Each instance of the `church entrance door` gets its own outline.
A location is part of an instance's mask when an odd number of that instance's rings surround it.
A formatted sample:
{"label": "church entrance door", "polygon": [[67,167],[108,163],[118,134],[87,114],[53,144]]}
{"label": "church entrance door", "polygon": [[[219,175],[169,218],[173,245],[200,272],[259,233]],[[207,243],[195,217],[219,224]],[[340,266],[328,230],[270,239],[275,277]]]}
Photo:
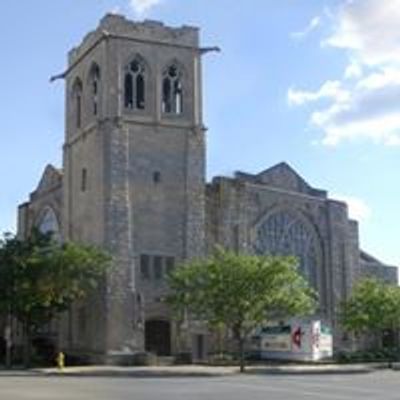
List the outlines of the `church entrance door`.
{"label": "church entrance door", "polygon": [[169,321],[161,320],[150,320],[146,321],[145,328],[145,347],[146,351],[154,353],[160,356],[169,356],[171,353],[171,330]]}

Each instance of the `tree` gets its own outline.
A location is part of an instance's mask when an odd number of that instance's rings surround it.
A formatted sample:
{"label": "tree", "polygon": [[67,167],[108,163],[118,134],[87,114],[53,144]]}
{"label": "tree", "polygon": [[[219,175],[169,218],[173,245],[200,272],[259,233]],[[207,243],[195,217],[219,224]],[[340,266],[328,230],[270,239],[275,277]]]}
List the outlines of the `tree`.
{"label": "tree", "polygon": [[169,280],[171,291],[168,301],[174,310],[181,315],[186,311],[194,318],[205,321],[212,327],[224,325],[231,330],[238,345],[240,354],[240,372],[244,371],[245,366],[244,347],[246,339],[254,329],[267,321],[310,313],[315,309],[315,294],[302,276],[298,272],[296,259],[291,257],[254,256],[250,255],[238,254],[218,248],[213,255],[205,259],[192,261],[175,270],[171,275]]}
{"label": "tree", "polygon": [[345,329],[350,332],[370,334],[375,338],[375,342],[380,338],[383,331],[386,330],[396,331],[400,326],[400,288],[396,286],[390,285],[382,281],[372,278],[366,278],[359,281],[354,287],[350,297],[342,306],[342,322]]}
{"label": "tree", "polygon": [[50,321],[58,314],[68,309],[74,301],[82,299],[100,283],[110,263],[110,257],[102,251],[90,246],[71,243],[60,245],[52,240],[51,234],[43,234],[35,230],[26,240],[21,240],[11,235],[7,235],[0,243],[0,313],[4,315],[10,315],[17,319],[22,325],[24,333],[24,359],[25,365],[29,365],[30,357],[30,346],[32,335],[37,328]]}

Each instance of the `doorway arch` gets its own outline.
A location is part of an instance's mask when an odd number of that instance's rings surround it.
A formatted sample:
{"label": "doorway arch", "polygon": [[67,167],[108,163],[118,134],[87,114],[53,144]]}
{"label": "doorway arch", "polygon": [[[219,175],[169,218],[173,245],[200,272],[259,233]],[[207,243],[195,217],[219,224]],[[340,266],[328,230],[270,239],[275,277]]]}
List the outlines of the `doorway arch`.
{"label": "doorway arch", "polygon": [[171,325],[169,321],[165,320],[148,320],[145,324],[145,350],[149,352],[157,354],[159,356],[167,356],[171,355]]}

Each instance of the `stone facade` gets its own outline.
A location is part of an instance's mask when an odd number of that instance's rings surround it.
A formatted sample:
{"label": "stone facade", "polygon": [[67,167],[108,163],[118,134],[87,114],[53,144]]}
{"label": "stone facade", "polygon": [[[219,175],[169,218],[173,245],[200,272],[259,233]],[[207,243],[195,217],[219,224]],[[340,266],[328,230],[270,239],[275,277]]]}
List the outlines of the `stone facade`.
{"label": "stone facade", "polygon": [[[171,28],[154,21],[135,23],[116,15],[106,15],[96,30],[86,36],[81,44],[69,53],[68,68],[62,76],[66,83],[66,128],[62,172],[48,165],[38,187],[27,202],[19,207],[19,234],[25,237],[33,226],[57,230],[61,240],[81,241],[103,247],[113,255],[116,267],[97,294],[83,304],[76,304],[63,319],[59,331],[61,343],[66,350],[110,359],[146,349],[163,355],[176,352],[174,328],[168,308],[161,300],[168,290],[165,280],[166,271],[185,260],[203,256],[217,243],[240,252],[294,254],[299,257],[302,271],[319,292],[321,301],[317,315],[336,327],[336,310],[340,301],[346,297],[365,266],[383,271],[386,267],[378,262],[372,263],[360,256],[357,222],[348,219],[347,204],[330,199],[325,191],[312,188],[288,164],[282,163],[256,175],[239,172],[233,178],[216,177],[207,185],[205,181],[205,130],[202,119],[201,56],[198,29],[191,27]],[[207,350],[204,327],[191,324],[187,346],[193,349],[195,358],[201,358]],[[337,344],[340,340],[340,331],[336,329]]]}
{"label": "stone facade", "polygon": [[397,283],[398,279],[398,268],[395,266],[390,266],[382,264],[380,261],[363,251],[361,251],[360,257],[360,261],[361,269],[363,276],[377,278],[387,283]]}
{"label": "stone facade", "polygon": [[233,178],[217,177],[208,185],[207,208],[207,243],[212,244],[217,243],[240,252],[283,254],[294,255],[298,257],[304,273],[319,294],[320,304],[316,317],[336,327],[336,311],[340,303],[348,294],[359,273],[359,263],[358,232],[356,222],[349,220],[346,204],[328,198],[326,191],[311,188],[287,163],[281,163],[257,175],[246,174],[239,172]]}

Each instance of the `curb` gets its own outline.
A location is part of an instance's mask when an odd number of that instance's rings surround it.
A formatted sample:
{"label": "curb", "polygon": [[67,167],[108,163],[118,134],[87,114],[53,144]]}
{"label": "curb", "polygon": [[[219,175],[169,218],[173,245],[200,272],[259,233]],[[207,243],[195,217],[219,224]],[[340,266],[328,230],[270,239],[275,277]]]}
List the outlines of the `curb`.
{"label": "curb", "polygon": [[[62,372],[56,368],[39,368],[28,370],[0,370],[0,377],[18,377],[29,377],[46,376],[51,377],[55,376],[60,377],[110,377],[141,378],[162,378],[207,377],[211,378],[213,377],[232,376],[240,374],[238,366],[218,367],[196,366],[146,367],[87,366],[85,367],[66,367]],[[247,366],[244,375],[316,375],[339,374],[360,374],[371,373],[375,371],[390,368],[389,364],[385,363],[373,363],[369,364],[337,365],[313,366]],[[400,371],[400,363],[395,363],[391,366],[394,371]]]}

